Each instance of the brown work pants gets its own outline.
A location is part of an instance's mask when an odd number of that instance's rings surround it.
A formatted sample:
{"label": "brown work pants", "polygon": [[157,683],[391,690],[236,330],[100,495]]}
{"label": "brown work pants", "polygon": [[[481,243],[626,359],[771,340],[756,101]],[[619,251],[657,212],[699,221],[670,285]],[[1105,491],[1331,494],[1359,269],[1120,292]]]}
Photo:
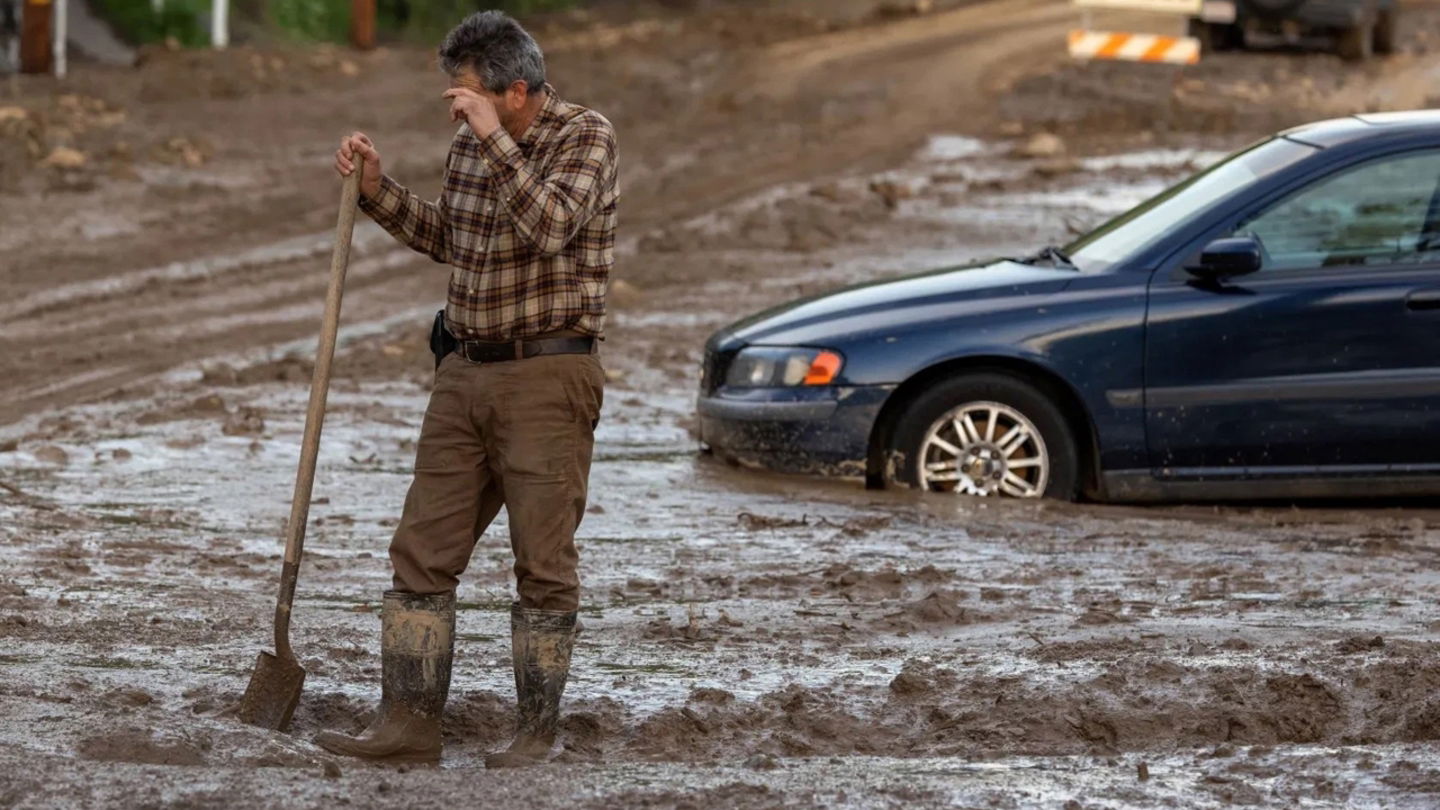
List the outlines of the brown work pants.
{"label": "brown work pants", "polygon": [[453,352],[440,362],[417,449],[414,476],[390,550],[396,590],[426,594],[454,589],[478,539],[504,505],[507,511],[520,606],[560,612],[577,610],[579,590],[574,534],[584,514],[595,427],[602,407],[604,372],[594,354],[544,355],[523,360],[476,364]]}

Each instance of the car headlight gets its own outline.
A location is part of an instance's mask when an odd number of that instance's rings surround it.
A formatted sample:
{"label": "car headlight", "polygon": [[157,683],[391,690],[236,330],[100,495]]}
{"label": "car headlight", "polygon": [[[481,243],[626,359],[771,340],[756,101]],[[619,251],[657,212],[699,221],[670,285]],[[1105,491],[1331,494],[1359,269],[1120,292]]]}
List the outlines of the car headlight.
{"label": "car headlight", "polygon": [[837,352],[822,349],[778,347],[749,347],[740,351],[731,362],[725,380],[726,386],[751,388],[760,387],[785,387],[807,385],[827,385],[836,379],[844,361]]}

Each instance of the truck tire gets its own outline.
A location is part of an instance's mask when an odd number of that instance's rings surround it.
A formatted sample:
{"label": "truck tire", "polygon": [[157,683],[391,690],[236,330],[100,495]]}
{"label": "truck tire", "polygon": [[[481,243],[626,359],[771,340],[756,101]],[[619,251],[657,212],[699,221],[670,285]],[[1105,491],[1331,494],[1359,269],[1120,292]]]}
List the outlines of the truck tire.
{"label": "truck tire", "polygon": [[1391,54],[1396,51],[1397,23],[1398,8],[1392,7],[1378,12],[1373,34],[1373,52],[1381,54]]}
{"label": "truck tire", "polygon": [[1344,60],[1357,61],[1369,59],[1374,54],[1375,35],[1375,23],[1363,23],[1342,31],[1337,38],[1337,52]]}
{"label": "truck tire", "polygon": [[1188,22],[1188,35],[1199,40],[1201,53],[1214,53],[1242,49],[1244,45],[1244,33],[1241,27],[1233,24],[1211,23],[1192,18]]}

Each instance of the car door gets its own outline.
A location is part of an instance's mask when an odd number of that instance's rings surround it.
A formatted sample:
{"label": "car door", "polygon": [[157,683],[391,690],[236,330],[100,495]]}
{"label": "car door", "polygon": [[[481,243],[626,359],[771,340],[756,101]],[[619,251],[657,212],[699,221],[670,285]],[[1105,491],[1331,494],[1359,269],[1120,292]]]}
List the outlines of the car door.
{"label": "car door", "polygon": [[1163,479],[1384,473],[1393,465],[1409,465],[1400,471],[1440,471],[1440,168],[1440,149],[1393,154],[1339,170],[1253,212],[1240,212],[1226,235],[1254,235],[1264,248],[1261,271],[1218,283],[1201,282],[1183,271],[1188,258],[1156,273],[1151,282],[1146,344],[1146,432],[1152,469]]}

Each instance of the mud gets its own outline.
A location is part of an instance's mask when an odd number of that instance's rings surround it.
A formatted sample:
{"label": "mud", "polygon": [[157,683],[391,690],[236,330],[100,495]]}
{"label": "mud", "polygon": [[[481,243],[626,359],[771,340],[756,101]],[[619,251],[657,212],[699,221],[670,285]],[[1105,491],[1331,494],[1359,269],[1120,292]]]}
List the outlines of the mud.
{"label": "mud", "polygon": [[[405,489],[433,365],[424,342],[445,274],[359,227],[295,615],[295,643],[309,678],[289,735],[248,728],[232,717],[268,628],[307,393],[335,189],[323,165],[338,128],[366,127],[382,145],[390,170],[422,191],[434,189],[448,126],[424,93],[436,80],[426,52],[399,47],[368,54],[238,47],[227,54],[153,51],[133,74],[79,67],[67,87],[36,79],[0,90],[0,248],[7,254],[0,481],[0,806],[330,807],[474,802],[543,807],[1433,807],[1440,792],[1440,670],[1434,610],[1440,514],[1420,503],[1134,508],[955,501],[733,468],[696,454],[692,413],[701,342],[714,327],[782,300],[854,282],[1033,249],[1100,221],[1272,127],[1356,109],[1409,105],[1440,60],[1420,25],[1400,56],[1356,70],[1324,55],[1242,54],[1174,75],[1066,65],[1047,46],[1075,22],[1068,6],[1025,1],[939,4],[934,13],[873,14],[875,3],[670,6],[630,19],[608,10],[540,20],[561,92],[610,114],[625,137],[627,210],[604,362],[610,382],[584,527],[582,623],[555,764],[533,777],[484,772],[482,755],[507,743],[514,719],[509,637],[510,559],[503,519],[480,543],[457,597],[456,662],[439,769],[394,769],[336,760],[308,742],[320,730],[361,731],[378,695],[379,598],[390,582],[385,550]],[[81,167],[46,160],[60,146],[84,153]],[[349,102],[362,80],[368,111]]]}

